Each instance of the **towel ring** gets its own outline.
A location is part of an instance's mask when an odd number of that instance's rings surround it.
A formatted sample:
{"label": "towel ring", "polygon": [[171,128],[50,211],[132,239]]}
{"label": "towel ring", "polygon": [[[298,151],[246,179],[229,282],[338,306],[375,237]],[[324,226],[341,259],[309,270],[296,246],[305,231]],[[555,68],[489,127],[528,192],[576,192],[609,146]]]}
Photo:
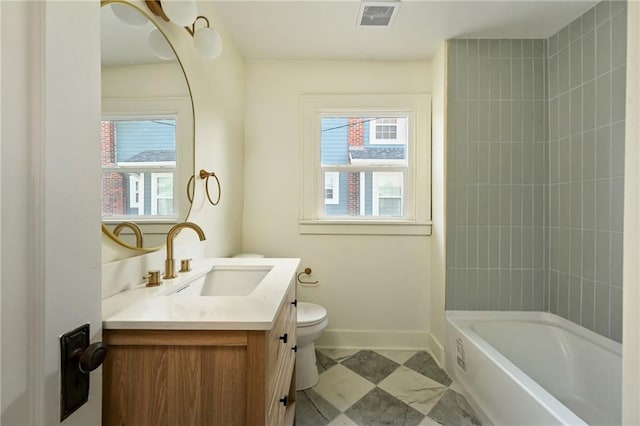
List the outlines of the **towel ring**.
{"label": "towel ring", "polygon": [[[213,172],[208,172],[202,168],[199,173],[199,177],[205,181],[205,190],[207,198],[212,205],[216,207],[219,203],[221,198],[221,186],[218,176]],[[186,191],[188,200],[192,205],[193,201],[195,192],[195,175],[192,175],[189,179],[187,185]],[[214,177],[216,181],[218,192],[218,196],[215,202],[211,198],[208,185],[209,179],[210,177]]]}
{"label": "towel ring", "polygon": [[[200,178],[205,179],[205,190],[207,198],[213,206],[217,206],[220,201],[221,195],[221,186],[218,176],[213,172],[208,172],[202,168],[199,173]],[[208,185],[210,176],[214,178],[217,184],[218,196],[215,202],[211,199],[209,188]]]}
{"label": "towel ring", "polygon": [[309,275],[312,273],[312,269],[308,267],[306,267],[303,272],[298,273],[297,276],[297,281],[302,284],[316,284],[318,283],[317,279],[316,281],[302,281],[300,278],[303,274],[308,275]]}

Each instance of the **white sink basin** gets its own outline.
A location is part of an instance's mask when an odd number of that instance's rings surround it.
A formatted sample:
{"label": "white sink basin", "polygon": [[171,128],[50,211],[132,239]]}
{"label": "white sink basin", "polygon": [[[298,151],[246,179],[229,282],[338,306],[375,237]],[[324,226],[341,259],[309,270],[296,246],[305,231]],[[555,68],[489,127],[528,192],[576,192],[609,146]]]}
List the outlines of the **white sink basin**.
{"label": "white sink basin", "polygon": [[178,289],[174,292],[167,294],[167,296],[246,296],[255,290],[273,267],[269,265],[258,265],[252,266],[244,265],[242,266],[215,266],[206,274],[195,279],[185,286]]}

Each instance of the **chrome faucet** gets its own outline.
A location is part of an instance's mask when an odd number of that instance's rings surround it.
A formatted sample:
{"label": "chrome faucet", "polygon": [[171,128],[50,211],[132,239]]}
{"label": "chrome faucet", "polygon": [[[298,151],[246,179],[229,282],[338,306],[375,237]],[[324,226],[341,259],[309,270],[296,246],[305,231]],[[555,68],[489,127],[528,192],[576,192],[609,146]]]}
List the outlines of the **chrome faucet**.
{"label": "chrome faucet", "polygon": [[130,222],[122,222],[113,229],[113,234],[118,237],[120,233],[124,228],[130,228],[135,235],[136,239],[136,248],[143,248],[143,236],[142,231],[138,225],[134,223]]}
{"label": "chrome faucet", "polygon": [[170,229],[167,235],[166,248],[166,252],[167,254],[165,264],[165,274],[162,278],[168,279],[172,279],[176,277],[174,270],[175,263],[173,257],[173,242],[175,237],[180,230],[184,228],[188,228],[192,229],[197,233],[200,240],[201,241],[205,240],[205,235],[202,229],[194,223],[190,222],[183,222],[175,225]]}

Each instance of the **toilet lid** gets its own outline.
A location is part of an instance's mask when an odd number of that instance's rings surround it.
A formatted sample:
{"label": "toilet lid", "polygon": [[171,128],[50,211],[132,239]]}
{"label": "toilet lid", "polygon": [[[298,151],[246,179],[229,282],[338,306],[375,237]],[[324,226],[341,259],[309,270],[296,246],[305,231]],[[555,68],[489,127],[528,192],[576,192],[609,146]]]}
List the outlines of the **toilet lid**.
{"label": "toilet lid", "polygon": [[297,311],[297,322],[298,326],[308,326],[316,324],[322,322],[327,316],[327,312],[325,308],[319,305],[311,303],[302,302],[298,302]]}

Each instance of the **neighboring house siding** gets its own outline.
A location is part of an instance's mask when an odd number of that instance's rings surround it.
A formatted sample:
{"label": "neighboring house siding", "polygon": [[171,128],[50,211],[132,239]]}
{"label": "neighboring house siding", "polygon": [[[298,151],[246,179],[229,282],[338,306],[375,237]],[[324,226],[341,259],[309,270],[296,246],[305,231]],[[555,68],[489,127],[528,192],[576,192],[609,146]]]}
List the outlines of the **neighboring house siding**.
{"label": "neighboring house siding", "polygon": [[[346,118],[326,118],[323,120],[322,139],[322,163],[325,165],[341,165],[349,163],[349,158],[347,141],[348,135],[348,122]],[[348,215],[348,183],[346,173],[340,173],[339,196],[339,204],[332,204],[326,205],[326,213],[330,215]]]}
{"label": "neighboring house siding", "polygon": [[323,118],[322,141],[322,163],[325,165],[339,165],[348,164],[349,160],[347,143],[348,133],[347,118]]}
{"label": "neighboring house siding", "polygon": [[142,152],[153,150],[163,150],[175,152],[175,125],[171,124],[162,124],[162,122],[136,121],[123,121],[116,122],[117,158],[117,162],[123,162],[130,161]]}

